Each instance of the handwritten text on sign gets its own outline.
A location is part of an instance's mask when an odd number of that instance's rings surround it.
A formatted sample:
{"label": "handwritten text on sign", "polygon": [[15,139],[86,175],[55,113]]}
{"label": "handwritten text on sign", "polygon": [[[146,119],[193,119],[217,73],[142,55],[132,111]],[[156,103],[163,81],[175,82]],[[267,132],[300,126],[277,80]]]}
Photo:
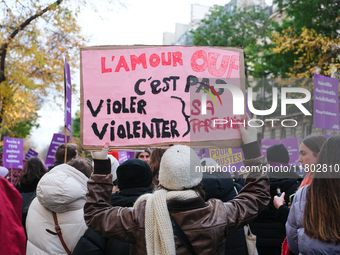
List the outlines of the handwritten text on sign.
{"label": "handwritten text on sign", "polygon": [[[112,46],[100,48],[96,47],[83,48],[81,53],[82,65],[82,143],[86,146],[96,145],[101,146],[104,141],[111,141],[110,145],[119,146],[147,145],[156,143],[185,142],[192,140],[192,125],[195,125],[195,133],[201,136],[194,140],[213,140],[210,135],[213,131],[219,133],[219,139],[225,140],[239,138],[239,132],[229,126],[230,132],[225,132],[226,126],[222,128],[213,128],[199,118],[192,122],[190,116],[193,112],[198,114],[198,108],[201,93],[207,93],[198,87],[203,87],[202,83],[213,86],[216,79],[234,79],[233,85],[241,87],[240,80],[243,63],[240,59],[241,50],[227,50],[219,48],[191,47],[174,46],[170,47],[149,47],[141,48],[117,49]],[[221,110],[223,117],[232,117],[232,107],[225,107],[232,104],[230,91],[223,93],[223,88],[219,93],[224,104]],[[208,107],[218,107],[215,105],[211,106],[212,101],[210,100]],[[198,95],[193,96],[192,91]],[[216,115],[218,110],[214,109]]]}

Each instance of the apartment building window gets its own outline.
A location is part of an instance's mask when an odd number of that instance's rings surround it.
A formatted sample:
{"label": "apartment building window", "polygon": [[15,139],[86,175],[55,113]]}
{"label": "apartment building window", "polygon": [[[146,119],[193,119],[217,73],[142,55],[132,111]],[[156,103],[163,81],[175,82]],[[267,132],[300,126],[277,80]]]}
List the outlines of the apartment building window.
{"label": "apartment building window", "polygon": [[309,124],[305,124],[304,127],[304,138],[305,138],[310,134],[309,131],[309,127],[310,125]]}
{"label": "apartment building window", "polygon": [[286,138],[286,130],[284,127],[281,131],[281,138]]}
{"label": "apartment building window", "polygon": [[291,133],[292,137],[296,137],[296,128],[292,128],[291,131]]}
{"label": "apartment building window", "polygon": [[275,139],[275,129],[272,129],[271,132],[271,139]]}

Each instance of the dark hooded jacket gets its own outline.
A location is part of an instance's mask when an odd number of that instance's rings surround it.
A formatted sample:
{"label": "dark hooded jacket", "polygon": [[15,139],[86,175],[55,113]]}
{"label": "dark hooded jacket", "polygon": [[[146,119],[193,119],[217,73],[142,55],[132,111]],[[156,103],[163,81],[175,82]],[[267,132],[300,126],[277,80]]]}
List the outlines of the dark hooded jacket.
{"label": "dark hooded jacket", "polygon": [[[238,192],[243,187],[239,184],[234,182],[229,174],[229,178],[203,178],[202,183],[205,194],[206,201],[212,198],[216,198],[221,200],[222,202],[226,202],[232,199],[237,195],[235,189],[236,188]],[[248,255],[246,243],[245,238],[244,229],[240,228],[232,235],[226,240],[225,249],[225,254],[229,254]]]}
{"label": "dark hooded jacket", "polygon": [[258,216],[250,225],[253,234],[257,236],[257,248],[260,255],[271,254],[269,255],[281,254],[281,250],[282,244],[286,236],[286,232],[284,223],[277,218],[277,210],[274,206],[273,201],[274,196],[278,194],[278,188],[280,189],[281,193],[285,192],[285,201],[288,206],[288,204],[290,195],[295,193],[300,185],[301,179],[299,175],[295,173],[294,167],[291,167],[288,173],[277,172],[279,173],[269,173],[270,183],[270,191],[271,199],[269,203],[265,208]]}

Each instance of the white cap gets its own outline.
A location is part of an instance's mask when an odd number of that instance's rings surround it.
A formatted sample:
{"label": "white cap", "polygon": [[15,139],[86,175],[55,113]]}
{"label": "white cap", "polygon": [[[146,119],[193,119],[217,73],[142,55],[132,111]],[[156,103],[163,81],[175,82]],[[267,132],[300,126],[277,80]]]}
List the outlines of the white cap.
{"label": "white cap", "polygon": [[[159,176],[159,184],[168,189],[173,190],[180,190],[197,186],[201,182],[202,178],[202,173],[200,170],[200,160],[198,156],[194,150],[189,147],[185,145],[175,145],[166,150],[162,157],[160,165]],[[198,172],[196,170],[198,166]]]}

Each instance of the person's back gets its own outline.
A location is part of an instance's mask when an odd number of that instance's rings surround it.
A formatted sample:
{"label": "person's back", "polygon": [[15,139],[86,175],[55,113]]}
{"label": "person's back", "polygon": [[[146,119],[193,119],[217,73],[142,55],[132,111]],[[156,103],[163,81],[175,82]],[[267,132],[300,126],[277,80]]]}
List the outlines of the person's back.
{"label": "person's back", "polygon": [[173,231],[170,215],[187,236],[196,253],[201,255],[210,254],[225,254],[225,240],[238,229],[251,221],[261,209],[265,207],[269,201],[269,181],[262,172],[261,166],[267,163],[261,154],[256,139],[256,129],[248,127],[249,131],[240,126],[244,144],[244,154],[246,159],[244,163],[250,171],[245,187],[239,193],[238,198],[225,203],[216,199],[211,199],[205,203],[200,185],[202,178],[202,171],[195,171],[195,166],[200,167],[200,161],[196,153],[188,147],[183,145],[176,145],[169,148],[162,157],[159,176],[161,189],[156,191],[152,194],[141,196],[136,202],[133,208],[110,207],[108,195],[112,192],[112,178],[110,174],[110,162],[99,153],[94,154],[95,170],[88,183],[88,190],[87,201],[84,208],[86,224],[99,234],[131,243],[131,254],[188,254],[188,249]]}
{"label": "person's back", "polygon": [[[207,201],[213,198],[219,199],[223,202],[227,202],[233,199],[237,194],[241,190],[242,186],[234,182],[229,173],[223,173],[223,178],[215,178],[208,173],[207,175],[203,175],[202,183],[202,187],[205,193],[205,200]],[[248,255],[248,252],[246,243],[244,229],[240,228],[226,240],[225,249],[225,254]],[[236,194],[235,188],[238,192]]]}
{"label": "person's back", "polygon": [[47,171],[46,167],[41,159],[37,157],[31,157],[27,162],[19,179],[19,182],[16,187],[22,196],[23,197],[22,212],[22,223],[24,227],[26,234],[26,221],[28,209],[31,203],[36,196],[36,188],[41,178]]}
{"label": "person's back", "polygon": [[[54,167],[62,164],[67,163],[72,160],[77,158],[78,156],[77,145],[72,143],[68,143],[66,146],[64,143],[59,145],[55,153],[55,159],[54,164],[53,166],[49,166],[48,169],[49,171],[54,168]],[[65,160],[65,152],[66,154],[66,163]]]}
{"label": "person's back", "polygon": [[[110,204],[113,206],[128,207],[132,207],[137,199],[144,194],[153,192],[153,188],[151,186],[153,179],[153,173],[149,166],[146,162],[136,159],[129,159],[123,163],[114,171],[117,176],[118,191],[112,194]],[[88,228],[85,233],[78,242],[72,254],[75,255],[94,255],[130,255],[130,243],[120,241],[116,239],[110,239],[103,237],[92,230],[93,229]],[[111,173],[113,172],[111,168]]]}
{"label": "person's back", "polygon": [[267,206],[258,216],[250,225],[253,234],[257,236],[257,246],[259,255],[263,255],[268,254],[268,255],[281,254],[281,247],[284,240],[286,236],[285,226],[282,222],[277,216],[277,210],[274,206],[273,201],[274,196],[277,195],[278,187],[281,192],[285,192],[285,200],[288,205],[289,197],[290,195],[295,193],[300,185],[299,177],[298,176],[295,178],[284,179],[280,178],[270,178],[270,190],[271,200]]}
{"label": "person's back", "polygon": [[83,218],[83,206],[85,202],[86,188],[86,183],[92,171],[92,166],[87,162],[80,159],[76,159],[67,164],[62,164],[55,167],[43,176],[38,184],[36,193],[37,197],[34,199],[29,208],[26,223],[28,240],[27,245],[27,255],[34,254],[67,254],[58,235],[56,234],[54,214],[55,212],[56,219],[61,230],[63,238],[68,249],[72,251],[80,237],[82,236],[87,228]]}
{"label": "person's back", "polygon": [[285,225],[277,217],[277,211],[273,203],[274,197],[280,192],[285,194],[285,200],[288,205],[289,196],[295,193],[300,184],[300,176],[294,172],[295,168],[289,165],[289,155],[287,149],[281,144],[270,146],[267,150],[267,157],[268,163],[273,171],[270,170],[269,174],[271,199],[269,203],[265,208],[250,225],[253,234],[257,236],[257,241],[256,243],[259,255],[280,255],[282,244],[286,236]]}

